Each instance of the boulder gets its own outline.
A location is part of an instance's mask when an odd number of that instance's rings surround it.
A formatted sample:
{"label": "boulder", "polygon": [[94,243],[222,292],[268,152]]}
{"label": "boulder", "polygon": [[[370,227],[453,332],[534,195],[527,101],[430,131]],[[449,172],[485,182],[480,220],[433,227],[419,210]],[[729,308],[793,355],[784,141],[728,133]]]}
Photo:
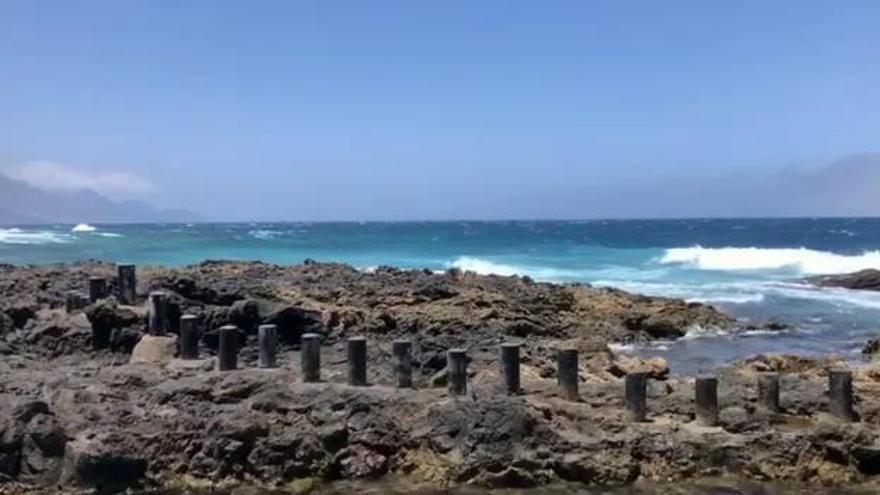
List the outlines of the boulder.
{"label": "boulder", "polygon": [[177,352],[177,336],[164,336],[144,335],[133,349],[130,359],[130,364],[142,364],[166,365],[173,360]]}
{"label": "boulder", "polygon": [[136,487],[146,475],[147,463],[143,450],[133,443],[131,434],[118,432],[92,432],[82,433],[66,444],[61,477],[62,485],[84,488],[95,488],[105,491]]}
{"label": "boulder", "polygon": [[112,341],[114,332],[124,328],[139,326],[145,317],[144,311],[136,311],[131,307],[119,306],[115,299],[108,298],[100,300],[86,308],[85,312],[92,328],[92,340],[95,348],[104,348],[110,346],[116,348],[120,347],[118,331],[116,342]]}

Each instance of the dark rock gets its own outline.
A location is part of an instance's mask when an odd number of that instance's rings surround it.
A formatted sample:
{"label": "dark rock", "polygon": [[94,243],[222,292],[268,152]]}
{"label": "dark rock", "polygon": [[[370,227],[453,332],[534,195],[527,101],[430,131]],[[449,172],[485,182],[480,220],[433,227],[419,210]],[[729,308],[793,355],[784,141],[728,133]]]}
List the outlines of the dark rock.
{"label": "dark rock", "polygon": [[265,317],[263,323],[277,325],[278,337],[279,341],[285,344],[292,345],[298,345],[302,334],[309,333],[313,333],[326,334],[326,329],[322,320],[320,312],[292,306],[286,306],[277,309]]}
{"label": "dark rock", "polygon": [[117,432],[81,433],[73,441],[67,442],[61,474],[61,483],[65,485],[110,491],[138,486],[145,476],[148,464],[143,451],[134,443],[131,434]]}
{"label": "dark rock", "polygon": [[807,278],[806,281],[815,285],[823,287],[837,287],[860,290],[880,290],[880,270],[872,269],[865,269],[854,273],[835,275],[827,275]]}

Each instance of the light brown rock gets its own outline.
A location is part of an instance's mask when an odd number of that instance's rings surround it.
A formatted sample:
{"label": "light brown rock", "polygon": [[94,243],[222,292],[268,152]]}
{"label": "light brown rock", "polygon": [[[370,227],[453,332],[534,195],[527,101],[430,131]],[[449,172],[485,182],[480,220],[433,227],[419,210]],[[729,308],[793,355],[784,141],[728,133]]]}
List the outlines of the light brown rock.
{"label": "light brown rock", "polygon": [[148,364],[165,365],[171,362],[174,358],[177,351],[177,338],[174,336],[160,336],[144,335],[134,348],[130,360],[130,364],[139,364],[143,363]]}

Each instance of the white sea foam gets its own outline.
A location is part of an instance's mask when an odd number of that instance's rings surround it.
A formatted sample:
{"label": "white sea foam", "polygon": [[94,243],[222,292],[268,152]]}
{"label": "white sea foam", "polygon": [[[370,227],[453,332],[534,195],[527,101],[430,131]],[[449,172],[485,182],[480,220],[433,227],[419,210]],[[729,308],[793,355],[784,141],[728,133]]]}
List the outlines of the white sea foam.
{"label": "white sea foam", "polygon": [[71,229],[71,232],[76,233],[85,233],[94,232],[98,229],[88,224],[84,223],[80,223],[75,226]]}
{"label": "white sea foam", "polygon": [[118,238],[125,237],[121,234],[108,232],[100,232],[95,234],[102,237],[113,238]]}
{"label": "white sea foam", "polygon": [[261,229],[262,230],[253,230],[249,231],[249,235],[257,239],[262,240],[271,240],[284,233],[278,231]]}
{"label": "white sea foam", "polygon": [[24,245],[37,244],[62,243],[70,241],[70,235],[49,231],[27,231],[16,228],[0,229],[0,243],[9,244],[20,244]]}
{"label": "white sea foam", "polygon": [[533,266],[524,266],[500,263],[480,258],[466,256],[462,256],[445,265],[449,267],[485,275],[495,274],[493,275],[510,276],[515,275],[528,276],[541,281],[553,281],[576,280],[584,277],[584,273],[573,270],[564,270],[547,267]]}
{"label": "white sea foam", "polygon": [[867,268],[880,268],[880,251],[868,251],[858,255],[845,255],[802,248],[797,249],[785,248],[758,248],[754,247],[740,248],[729,247],[721,248],[706,248],[699,246],[668,249],[660,260],[661,264],[675,264],[703,270],[719,270],[724,271],[792,269],[803,275],[847,273]]}
{"label": "white sea foam", "polygon": [[594,286],[605,287],[614,287],[631,292],[649,295],[672,297],[684,299],[689,302],[739,304],[753,304],[763,302],[765,298],[765,287],[763,282],[746,282],[712,283],[699,285],[633,281],[598,280],[592,282]]}

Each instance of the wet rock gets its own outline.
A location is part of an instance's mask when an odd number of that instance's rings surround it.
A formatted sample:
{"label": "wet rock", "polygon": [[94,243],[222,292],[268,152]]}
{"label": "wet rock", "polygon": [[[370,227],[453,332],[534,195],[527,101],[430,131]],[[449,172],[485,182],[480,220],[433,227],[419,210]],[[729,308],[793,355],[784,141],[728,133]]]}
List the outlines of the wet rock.
{"label": "wet rock", "polygon": [[880,270],[872,269],[865,269],[854,273],[834,275],[827,275],[807,278],[806,281],[815,285],[825,287],[837,287],[860,290],[880,290]]}

